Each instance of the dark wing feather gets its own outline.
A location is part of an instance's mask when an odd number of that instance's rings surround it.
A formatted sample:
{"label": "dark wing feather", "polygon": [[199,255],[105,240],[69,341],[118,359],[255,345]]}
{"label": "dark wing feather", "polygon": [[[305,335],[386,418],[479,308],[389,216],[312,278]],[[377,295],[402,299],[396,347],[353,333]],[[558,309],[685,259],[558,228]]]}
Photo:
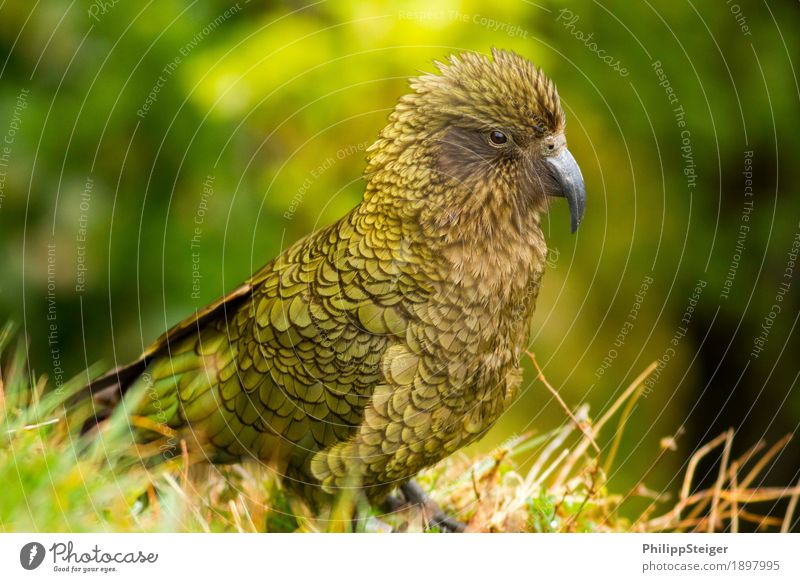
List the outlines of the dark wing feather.
{"label": "dark wing feather", "polygon": [[154,357],[165,354],[169,354],[170,346],[197,332],[207,323],[214,320],[231,318],[236,310],[252,295],[253,287],[248,281],[231,292],[199,310],[171,328],[152,343],[137,360],[125,365],[115,368],[92,381],[76,395],[76,402],[90,397],[102,408],[101,412],[84,427],[84,432],[108,416],[110,409],[120,401],[127,390],[142,373]]}

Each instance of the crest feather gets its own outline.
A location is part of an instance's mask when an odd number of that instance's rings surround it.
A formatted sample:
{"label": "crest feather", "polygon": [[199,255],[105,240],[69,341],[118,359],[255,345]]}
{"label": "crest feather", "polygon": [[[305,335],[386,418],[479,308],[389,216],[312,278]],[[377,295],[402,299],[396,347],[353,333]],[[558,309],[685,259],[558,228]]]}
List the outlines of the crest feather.
{"label": "crest feather", "polygon": [[555,132],[563,130],[565,119],[555,85],[544,73],[531,62],[512,51],[492,48],[491,57],[477,52],[467,52],[451,55],[444,61],[433,61],[440,74],[426,74],[411,80],[411,87],[428,102],[446,107],[469,107],[476,111],[484,111],[490,116],[503,115],[511,125],[530,125],[542,131]]}

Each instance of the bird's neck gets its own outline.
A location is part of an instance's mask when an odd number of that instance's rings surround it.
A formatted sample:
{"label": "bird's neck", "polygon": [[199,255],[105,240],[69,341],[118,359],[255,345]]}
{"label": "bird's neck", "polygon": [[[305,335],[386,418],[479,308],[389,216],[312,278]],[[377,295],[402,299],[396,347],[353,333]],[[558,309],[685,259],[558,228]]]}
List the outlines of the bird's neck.
{"label": "bird's neck", "polygon": [[386,129],[373,148],[367,172],[367,189],[359,211],[370,217],[381,216],[385,219],[377,222],[371,217],[366,221],[372,224],[400,224],[404,236],[424,245],[446,279],[458,285],[463,285],[488,298],[501,301],[514,301],[530,287],[530,280],[539,280],[546,260],[547,248],[540,227],[540,213],[545,209],[521,202],[518,192],[509,191],[497,192],[486,187],[460,183],[442,172],[430,171],[435,165],[434,155],[417,141],[407,144],[400,143],[405,133]]}
{"label": "bird's neck", "polygon": [[443,246],[441,250],[444,267],[448,273],[449,278],[458,284],[474,290],[478,294],[486,298],[503,303],[518,301],[520,294],[525,294],[532,281],[538,282],[546,263],[547,247],[538,223],[530,225],[526,232],[521,232],[511,225],[495,225],[491,231],[481,228],[471,229],[461,237]]}
{"label": "bird's neck", "polygon": [[364,231],[390,228],[401,233],[401,237],[365,236],[365,243],[373,245],[407,245],[415,252],[424,253],[428,268],[436,272],[436,278],[454,286],[469,290],[480,302],[491,303],[519,302],[521,295],[529,294],[533,281],[537,286],[546,262],[547,246],[539,224],[539,213],[534,213],[521,223],[509,220],[507,215],[496,216],[491,214],[470,218],[460,215],[459,221],[433,220],[423,212],[409,212],[409,204],[394,204],[391,200],[375,196],[365,199],[356,211],[361,216],[360,223]]}

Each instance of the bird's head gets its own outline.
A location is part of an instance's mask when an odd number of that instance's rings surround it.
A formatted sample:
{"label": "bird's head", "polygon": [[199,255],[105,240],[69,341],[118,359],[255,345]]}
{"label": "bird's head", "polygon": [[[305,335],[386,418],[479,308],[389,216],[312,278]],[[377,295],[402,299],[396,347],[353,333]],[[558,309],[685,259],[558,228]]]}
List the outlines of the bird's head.
{"label": "bird's head", "polygon": [[553,195],[565,197],[569,203],[572,232],[576,230],[582,218],[585,205],[585,189],[580,169],[566,146],[564,113],[554,84],[529,61],[510,51],[492,50],[492,58],[472,52],[451,56],[446,63],[436,63],[440,74],[425,74],[410,81],[413,92],[400,99],[379,139],[370,150],[368,173],[370,184],[366,195],[380,191],[385,203],[399,203],[390,197],[412,198],[410,207],[419,209],[420,215],[434,229],[454,228],[474,234],[511,227],[525,229],[536,223]]}

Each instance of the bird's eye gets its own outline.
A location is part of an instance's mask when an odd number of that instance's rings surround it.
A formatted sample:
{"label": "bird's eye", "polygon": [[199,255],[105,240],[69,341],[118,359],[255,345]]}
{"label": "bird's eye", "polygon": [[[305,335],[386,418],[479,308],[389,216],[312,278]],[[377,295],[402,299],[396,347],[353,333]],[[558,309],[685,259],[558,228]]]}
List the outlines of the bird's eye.
{"label": "bird's eye", "polygon": [[489,140],[492,144],[497,146],[504,145],[508,140],[507,136],[502,131],[494,130],[489,133]]}

